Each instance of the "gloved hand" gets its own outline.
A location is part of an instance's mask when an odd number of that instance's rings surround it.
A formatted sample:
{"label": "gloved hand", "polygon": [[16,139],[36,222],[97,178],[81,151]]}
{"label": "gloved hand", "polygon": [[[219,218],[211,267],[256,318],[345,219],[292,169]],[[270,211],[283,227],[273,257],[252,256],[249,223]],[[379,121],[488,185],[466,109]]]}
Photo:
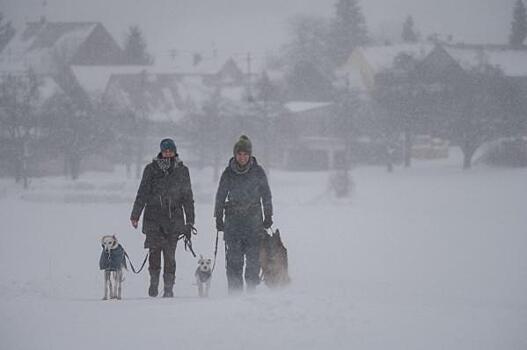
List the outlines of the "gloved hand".
{"label": "gloved hand", "polygon": [[191,238],[192,233],[197,234],[197,230],[194,228],[193,224],[189,224],[191,223],[185,225],[185,236],[189,241]]}
{"label": "gloved hand", "polygon": [[272,225],[273,223],[272,216],[266,216],[263,222],[263,226],[265,229],[269,229]]}
{"label": "gloved hand", "polygon": [[224,222],[222,217],[216,217],[216,227],[217,231],[222,231],[223,233],[224,229]]}

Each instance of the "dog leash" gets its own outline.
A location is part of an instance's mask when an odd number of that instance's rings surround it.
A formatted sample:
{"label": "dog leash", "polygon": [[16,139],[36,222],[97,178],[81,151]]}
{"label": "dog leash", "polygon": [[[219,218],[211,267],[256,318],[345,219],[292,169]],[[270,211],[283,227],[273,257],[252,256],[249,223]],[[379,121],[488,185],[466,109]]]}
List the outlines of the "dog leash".
{"label": "dog leash", "polygon": [[215,243],[214,260],[212,270],[210,271],[214,271],[216,263],[217,254],[218,248],[218,243],[219,231],[217,231]]}
{"label": "dog leash", "polygon": [[183,236],[185,250],[189,250],[195,259],[197,256],[194,251],[192,247],[191,236],[192,234],[196,235],[197,233],[197,229],[193,226],[191,226],[190,230],[187,235],[184,233],[179,236],[178,240],[182,238]]}
{"label": "dog leash", "polygon": [[139,274],[143,269],[149,256],[149,253],[147,253],[141,266],[139,270],[136,271],[136,270],[133,265],[126,251],[124,251],[124,254],[130,264],[131,268],[134,273]]}

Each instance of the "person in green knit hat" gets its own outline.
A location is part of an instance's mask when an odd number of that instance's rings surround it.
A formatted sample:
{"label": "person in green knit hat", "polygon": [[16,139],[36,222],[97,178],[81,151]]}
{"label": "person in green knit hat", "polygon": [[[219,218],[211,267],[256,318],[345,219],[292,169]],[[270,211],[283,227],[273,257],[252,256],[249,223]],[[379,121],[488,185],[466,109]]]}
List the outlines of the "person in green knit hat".
{"label": "person in green knit hat", "polygon": [[[233,147],[233,155],[221,176],[215,200],[215,207],[216,229],[224,233],[226,261],[226,269],[229,293],[234,294],[243,291],[244,279],[247,290],[253,290],[260,282],[259,273],[260,269],[259,258],[259,249],[262,229],[269,229],[273,223],[272,218],[273,212],[271,191],[263,168],[257,163],[256,159],[252,154],[252,143],[246,135],[242,135]],[[244,260],[246,264],[244,274]]]}

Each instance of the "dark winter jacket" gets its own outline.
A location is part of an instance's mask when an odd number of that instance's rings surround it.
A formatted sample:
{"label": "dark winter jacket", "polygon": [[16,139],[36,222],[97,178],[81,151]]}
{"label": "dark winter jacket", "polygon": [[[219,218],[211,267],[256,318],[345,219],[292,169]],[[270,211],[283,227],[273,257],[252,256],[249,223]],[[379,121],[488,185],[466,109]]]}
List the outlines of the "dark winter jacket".
{"label": "dark winter jacket", "polygon": [[233,217],[256,217],[261,223],[262,217],[262,206],[264,215],[269,218],[273,214],[272,203],[272,198],[266,175],[262,167],[257,162],[252,156],[247,170],[239,170],[233,157],[222,174],[216,195],[215,208],[215,217],[223,217],[224,212],[226,219]]}
{"label": "dark winter jacket", "polygon": [[[131,215],[131,219],[138,221],[144,208],[143,226],[142,230],[147,236],[151,234],[156,235],[162,234],[169,235],[184,233],[186,229],[186,224],[194,224],[194,202],[189,173],[188,169],[177,157],[171,160],[169,167],[163,168],[163,161],[160,153],[152,162],[145,167],[142,178],[133,207]],[[145,247],[148,247],[145,242]]]}
{"label": "dark winter jacket", "polygon": [[107,270],[114,271],[118,270],[122,268],[126,268],[125,253],[123,247],[119,244],[116,248],[108,250],[104,249],[101,253],[99,264],[100,270]]}

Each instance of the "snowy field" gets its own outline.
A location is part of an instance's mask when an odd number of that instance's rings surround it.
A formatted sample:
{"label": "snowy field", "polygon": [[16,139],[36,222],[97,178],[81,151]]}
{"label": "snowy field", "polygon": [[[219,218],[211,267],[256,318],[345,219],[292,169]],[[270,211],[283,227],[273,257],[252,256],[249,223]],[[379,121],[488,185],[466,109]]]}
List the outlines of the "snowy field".
{"label": "snowy field", "polygon": [[[177,252],[175,299],[147,298],[148,273],[127,273],[122,301],[102,301],[103,289],[102,273],[97,269],[102,234],[115,233],[138,266],[144,257],[142,233],[131,228],[128,219],[137,184],[137,180],[126,180],[122,170],[112,174],[86,174],[76,183],[60,178],[33,179],[28,192],[13,188],[10,179],[0,179],[0,314],[0,348],[8,350],[25,349],[214,349],[527,349],[527,169],[500,169],[477,166],[467,173],[460,170],[460,159],[457,154],[447,161],[415,162],[412,169],[399,169],[389,176],[381,167],[363,167],[352,170],[355,187],[351,200],[337,201],[327,194],[328,173],[297,173],[272,170],[270,176],[276,214],[274,220],[289,251],[292,285],[284,290],[270,291],[262,284],[255,293],[234,298],[227,296],[222,241],[209,299],[199,299],[193,281],[196,260],[180,246]],[[195,192],[198,235],[194,244],[198,252],[212,257],[215,237],[212,215],[212,202],[216,186],[209,172],[190,168]]]}

